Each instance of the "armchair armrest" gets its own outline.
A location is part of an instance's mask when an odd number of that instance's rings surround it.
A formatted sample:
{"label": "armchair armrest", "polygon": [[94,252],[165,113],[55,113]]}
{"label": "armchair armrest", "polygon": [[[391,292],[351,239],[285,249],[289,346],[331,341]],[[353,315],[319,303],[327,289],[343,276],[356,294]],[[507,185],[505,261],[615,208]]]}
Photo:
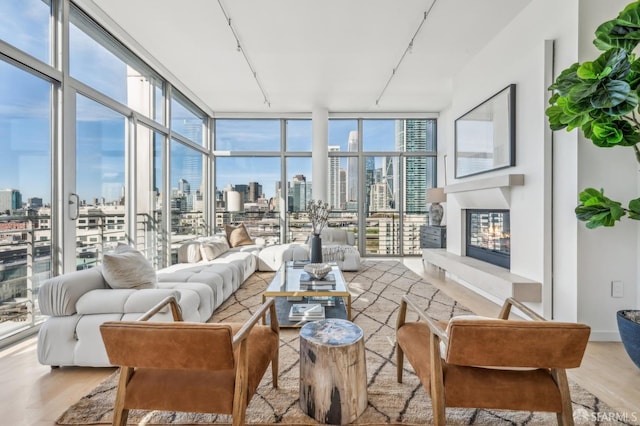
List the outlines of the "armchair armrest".
{"label": "armchair armrest", "polygon": [[172,295],[166,297],[144,314],[138,318],[138,321],[146,321],[148,320],[158,313],[169,303],[170,307],[174,321],[183,321],[182,310],[178,303],[178,299]]}
{"label": "armchair armrest", "polygon": [[406,322],[406,316],[407,306],[411,307],[413,311],[415,311],[422,320],[425,321],[430,330],[431,333],[436,336],[446,345],[448,342],[448,336],[445,330],[435,321],[430,317],[406,295],[403,295],[401,303],[400,312],[398,316],[398,323],[396,329],[400,328]]}
{"label": "armchair armrest", "polygon": [[[407,306],[411,307],[426,324],[430,330],[431,336],[428,343],[429,355],[429,382],[430,394],[434,411],[437,415],[436,424],[445,424],[444,411],[444,385],[443,364],[441,352],[441,342],[448,346],[449,339],[447,333],[439,324],[426,314],[405,294],[402,299],[396,330],[400,329],[405,322],[406,316]],[[399,347],[398,352],[397,375],[399,384],[402,382],[402,373],[401,350]]]}
{"label": "armchair armrest", "polygon": [[233,337],[233,345],[234,349],[244,340],[248,337],[251,330],[260,319],[265,316],[269,309],[270,321],[270,328],[277,334],[279,334],[279,326],[275,308],[275,302],[273,298],[267,299],[251,317],[250,319],[246,321],[242,327]]}
{"label": "armchair armrest", "polygon": [[526,315],[532,320],[539,321],[546,321],[546,319],[538,314],[522,303],[518,301],[511,297],[508,297],[505,301],[498,318],[507,320],[511,311],[511,307],[514,306]]}

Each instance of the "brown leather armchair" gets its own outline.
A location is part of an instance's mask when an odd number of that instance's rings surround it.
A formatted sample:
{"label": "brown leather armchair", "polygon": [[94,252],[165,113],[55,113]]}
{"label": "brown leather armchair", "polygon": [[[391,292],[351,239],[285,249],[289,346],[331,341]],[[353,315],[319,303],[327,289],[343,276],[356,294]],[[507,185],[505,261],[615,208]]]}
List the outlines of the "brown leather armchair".
{"label": "brown leather armchair", "polygon": [[[273,299],[267,300],[245,324],[227,323],[192,323],[182,322],[179,305],[174,297],[168,297],[136,321],[103,323],[100,328],[110,362],[121,367],[119,384],[115,403],[113,425],[125,426],[129,409],[159,410],[232,414],[233,425],[244,425],[246,409],[270,362],[272,366],[273,386],[277,388],[279,337],[279,329]],[[169,303],[176,322],[145,322]],[[269,311],[271,326],[257,325],[258,321]]]}
{"label": "brown leather armchair", "polygon": [[[397,345],[397,381],[402,384],[403,361],[406,356],[432,400],[434,423],[438,425],[446,425],[445,407],[456,407],[556,412],[559,425],[573,425],[572,408],[565,369],[578,367],[581,362],[591,329],[583,324],[547,321],[524,305],[509,297],[505,303],[498,319],[468,316],[453,318],[447,323],[434,321],[408,298],[403,296],[396,329]],[[534,321],[508,320],[511,306],[515,306]],[[407,306],[418,313],[420,321],[406,322]]]}

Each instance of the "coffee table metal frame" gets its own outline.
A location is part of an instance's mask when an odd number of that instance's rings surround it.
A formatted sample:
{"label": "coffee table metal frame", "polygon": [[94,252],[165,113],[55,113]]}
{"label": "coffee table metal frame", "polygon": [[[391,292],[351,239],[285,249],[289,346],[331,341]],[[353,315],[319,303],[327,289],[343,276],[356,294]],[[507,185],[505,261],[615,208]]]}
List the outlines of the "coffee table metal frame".
{"label": "coffee table metal frame", "polygon": [[306,300],[295,302],[291,301],[287,301],[287,297],[334,297],[335,302],[335,306],[331,307],[325,307],[325,314],[326,318],[340,318],[351,320],[351,297],[342,273],[337,265],[332,265],[332,273],[335,279],[335,289],[327,290],[306,290],[300,288],[300,276],[304,271],[303,267],[294,266],[294,262],[283,262],[273,279],[262,295],[263,302],[270,297],[276,298],[276,309],[279,323],[281,328],[292,327],[300,327],[306,323],[305,321],[290,321],[288,317],[290,306],[295,303],[307,303]]}

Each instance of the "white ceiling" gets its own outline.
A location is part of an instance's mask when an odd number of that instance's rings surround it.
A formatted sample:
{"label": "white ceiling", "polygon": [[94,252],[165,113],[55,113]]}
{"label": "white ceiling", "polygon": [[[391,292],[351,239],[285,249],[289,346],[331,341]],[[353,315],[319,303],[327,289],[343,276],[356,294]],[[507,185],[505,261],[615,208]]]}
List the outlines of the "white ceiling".
{"label": "white ceiling", "polygon": [[[437,0],[414,42],[377,105],[378,98],[434,0],[219,0],[76,0],[78,4],[155,66],[161,63],[163,74],[179,86],[196,95],[211,113],[309,113],[314,107],[326,108],[331,112],[437,112],[449,106],[452,92],[452,78],[463,65],[504,28],[531,0]],[[267,105],[223,14],[220,2],[226,11],[269,101]]]}

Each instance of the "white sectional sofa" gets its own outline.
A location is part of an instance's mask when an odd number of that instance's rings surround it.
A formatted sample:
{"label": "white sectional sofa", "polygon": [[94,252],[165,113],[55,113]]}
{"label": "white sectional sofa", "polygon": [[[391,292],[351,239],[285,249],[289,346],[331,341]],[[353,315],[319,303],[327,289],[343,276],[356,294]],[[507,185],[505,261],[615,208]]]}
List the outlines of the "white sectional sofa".
{"label": "white sectional sofa", "polygon": [[[99,331],[99,326],[106,321],[135,320],[168,295],[175,295],[182,309],[185,321],[206,322],[212,314],[256,269],[260,244],[230,248],[223,236],[217,236],[194,243],[186,243],[179,250],[179,263],[158,271],[154,288],[135,289],[125,288],[112,288],[104,276],[102,267],[68,273],[48,280],[40,287],[38,298],[41,313],[50,317],[42,324],[38,338],[38,359],[43,365],[60,366],[110,366]],[[208,254],[216,256],[210,259],[202,259],[200,252],[203,246],[217,248],[213,252],[209,250]],[[171,313],[167,310],[155,316],[152,320],[171,321]],[[188,254],[194,254],[197,248],[199,258],[188,259]]]}
{"label": "white sectional sofa", "polygon": [[[175,295],[182,309],[185,321],[206,322],[217,308],[238,289],[243,282],[256,271],[276,271],[285,260],[309,260],[309,247],[305,244],[286,244],[265,247],[259,238],[252,244],[231,248],[225,235],[213,236],[183,243],[178,250],[178,263],[155,272],[151,288],[115,288],[107,262],[110,254],[105,254],[103,267],[69,273],[48,280],[40,287],[38,296],[40,312],[50,317],[41,325],[38,340],[38,359],[43,365],[60,366],[110,366],[99,331],[99,326],[106,321],[135,320],[168,295]],[[324,261],[335,261],[342,270],[357,270],[360,265],[360,256],[354,245],[354,235],[343,230],[328,228],[322,233]],[[142,258],[133,267],[120,272],[135,283],[135,270],[144,268],[146,260]],[[172,316],[168,310],[155,316],[153,320],[170,321]]]}

